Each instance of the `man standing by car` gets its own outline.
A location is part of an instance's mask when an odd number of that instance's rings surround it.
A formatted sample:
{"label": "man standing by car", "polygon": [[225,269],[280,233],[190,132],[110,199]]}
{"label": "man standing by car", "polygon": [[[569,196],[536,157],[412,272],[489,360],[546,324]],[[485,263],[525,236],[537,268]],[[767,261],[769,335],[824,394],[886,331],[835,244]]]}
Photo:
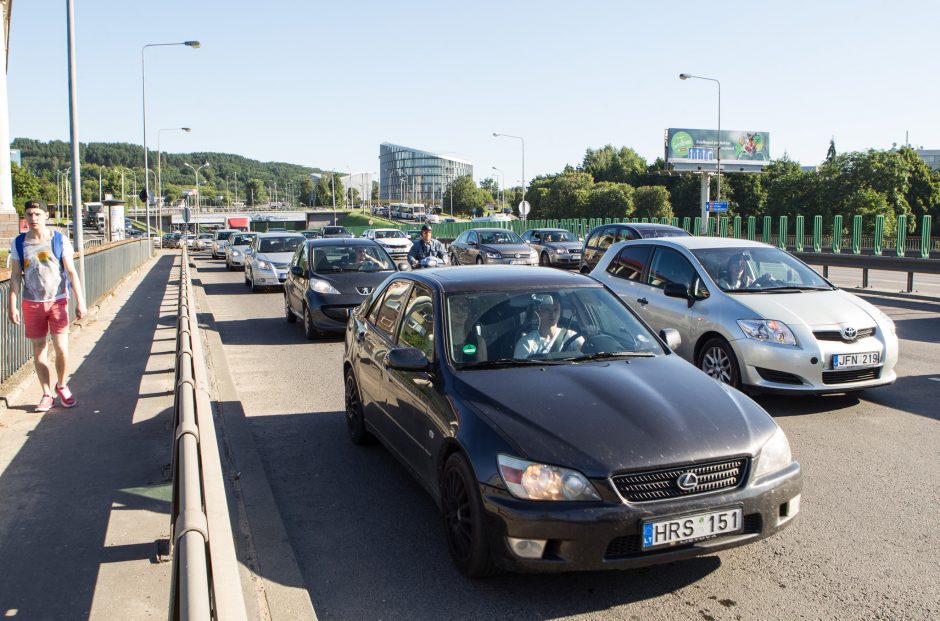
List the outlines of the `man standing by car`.
{"label": "man standing by car", "polygon": [[430,225],[426,224],[421,227],[421,237],[414,242],[408,256],[409,263],[413,268],[418,266],[420,261],[431,256],[445,261],[446,253],[444,246],[440,241],[433,239],[431,235],[432,229]]}

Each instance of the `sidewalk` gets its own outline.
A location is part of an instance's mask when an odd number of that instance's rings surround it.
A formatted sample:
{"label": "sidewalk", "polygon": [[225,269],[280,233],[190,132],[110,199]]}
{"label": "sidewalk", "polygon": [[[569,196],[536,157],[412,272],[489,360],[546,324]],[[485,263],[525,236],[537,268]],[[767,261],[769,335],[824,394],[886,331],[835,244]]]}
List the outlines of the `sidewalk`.
{"label": "sidewalk", "polygon": [[157,541],[170,537],[168,465],[170,461],[176,314],[180,255],[160,253],[120,285],[115,295],[101,303],[96,317],[71,337],[70,385],[79,403],[74,409],[55,408],[43,415],[32,411],[41,393],[34,373],[8,392],[8,409],[0,409],[0,617],[20,619],[166,619],[168,609],[171,564],[156,562]]}

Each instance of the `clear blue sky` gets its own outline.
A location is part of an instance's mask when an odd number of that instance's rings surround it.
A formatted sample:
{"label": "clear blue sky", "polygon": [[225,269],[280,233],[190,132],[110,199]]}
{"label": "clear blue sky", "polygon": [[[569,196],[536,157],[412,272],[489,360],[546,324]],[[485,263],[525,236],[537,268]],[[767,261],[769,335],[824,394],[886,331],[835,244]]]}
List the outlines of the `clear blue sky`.
{"label": "clear blue sky", "polygon": [[[715,128],[718,90],[710,82],[677,79],[684,72],[720,79],[722,128],[769,132],[772,157],[788,154],[805,165],[820,162],[833,135],[839,151],[889,148],[909,134],[912,145],[940,149],[940,75],[938,31],[940,3],[933,1],[664,2],[582,1],[499,2],[365,1],[334,2],[214,0],[75,0],[80,140],[142,142],[140,49],[145,44],[198,39],[203,48],[152,48],[147,51],[148,146],[157,149],[157,129],[191,125],[194,133],[164,132],[160,146],[169,152],[214,151],[340,170],[378,171],[378,144],[387,141],[471,159],[478,181],[501,167],[509,184],[519,183],[521,159],[519,141],[492,138],[492,131],[525,136],[527,178],[579,164],[586,149],[610,144],[632,147],[650,162],[662,154],[663,130],[668,127]],[[11,136],[68,140],[67,62],[65,4],[62,0],[16,0],[13,5],[8,78]]]}

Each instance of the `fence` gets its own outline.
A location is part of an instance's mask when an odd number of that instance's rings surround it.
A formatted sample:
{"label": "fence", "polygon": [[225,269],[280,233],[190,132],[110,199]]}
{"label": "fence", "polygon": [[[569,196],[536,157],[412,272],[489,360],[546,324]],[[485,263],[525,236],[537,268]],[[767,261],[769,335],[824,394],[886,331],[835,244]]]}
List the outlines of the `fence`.
{"label": "fence", "polygon": [[[147,260],[152,256],[152,244],[147,240],[128,240],[97,248],[85,253],[85,283],[86,302],[90,306],[98,302],[118,284],[120,280]],[[0,383],[4,382],[14,373],[31,360],[33,353],[32,343],[26,338],[24,324],[14,325],[9,320],[7,300],[10,285],[9,274],[0,279],[0,337],[2,344],[0,351]],[[73,296],[69,303],[69,313],[70,321],[75,319],[75,301]]]}

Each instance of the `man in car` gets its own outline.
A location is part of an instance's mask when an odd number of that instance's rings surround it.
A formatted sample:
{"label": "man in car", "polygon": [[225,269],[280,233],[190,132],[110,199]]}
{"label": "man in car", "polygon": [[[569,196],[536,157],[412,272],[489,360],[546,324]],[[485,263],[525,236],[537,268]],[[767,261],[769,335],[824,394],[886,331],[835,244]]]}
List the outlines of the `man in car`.
{"label": "man in car", "polygon": [[446,251],[443,244],[439,241],[431,238],[432,229],[430,225],[426,224],[421,227],[421,237],[413,243],[408,255],[409,264],[414,268],[418,266],[421,260],[430,257],[438,258],[443,261],[446,256]]}
{"label": "man in car", "polygon": [[557,295],[547,294],[533,294],[533,307],[530,311],[530,316],[532,323],[532,329],[521,336],[515,347],[514,358],[526,358],[533,355],[562,351],[567,344],[569,349],[579,349],[584,339],[580,336],[570,343],[565,343],[578,333],[558,325],[561,315],[561,305]]}

